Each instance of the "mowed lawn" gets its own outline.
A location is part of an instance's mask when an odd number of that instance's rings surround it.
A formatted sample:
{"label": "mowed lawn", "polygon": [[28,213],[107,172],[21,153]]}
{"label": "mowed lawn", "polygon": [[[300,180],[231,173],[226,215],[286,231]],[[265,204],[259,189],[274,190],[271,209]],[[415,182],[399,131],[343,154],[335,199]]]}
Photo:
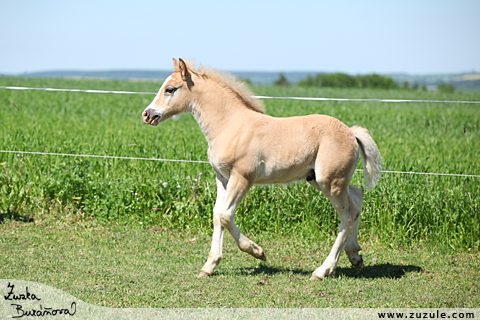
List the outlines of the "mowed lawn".
{"label": "mowed lawn", "polygon": [[[35,281],[61,289],[89,303],[114,307],[478,307],[480,303],[480,178],[435,176],[386,173],[376,188],[365,193],[359,236],[366,268],[362,271],[354,270],[343,253],[335,275],[323,281],[309,281],[311,272],[324,261],[338,232],[339,220],[330,203],[318,192],[302,183],[287,187],[254,187],[237,210],[237,223],[242,231],[265,249],[268,258],[265,264],[239,251],[229,234],[225,235],[224,258],[212,277],[203,280],[196,277],[209,253],[212,228],[211,216],[215,197],[214,174],[208,164],[194,164],[0,153],[0,278]],[[193,118],[186,115],[153,128],[142,123],[140,114],[154,96],[0,90],[0,149],[28,151],[171,159],[206,160],[207,144]],[[474,104],[417,102],[413,103],[265,100],[268,114],[281,117],[317,113],[332,115],[351,126],[356,124],[368,128],[382,153],[385,170],[480,175],[480,105]],[[480,95],[463,93],[446,94],[400,90],[321,89],[293,87],[254,87],[257,95],[385,99],[448,100],[480,100]],[[156,92],[162,83],[151,82],[0,78],[0,85]],[[361,173],[356,173],[351,184],[363,186]]]}
{"label": "mowed lawn", "polygon": [[376,307],[429,308],[478,307],[480,303],[480,255],[439,245],[433,245],[420,242],[404,247],[384,245],[370,237],[361,237],[365,267],[362,272],[352,268],[344,252],[335,274],[322,281],[309,281],[311,273],[325,259],[333,243],[333,239],[318,240],[290,235],[258,234],[251,237],[266,250],[267,262],[263,263],[238,250],[231,236],[225,236],[224,258],[212,277],[202,279],[196,276],[208,256],[210,236],[206,233],[168,230],[153,226],[149,227],[98,224],[94,221],[79,223],[51,221],[46,224],[9,222],[2,225],[0,230],[0,277],[6,279],[18,279],[34,281],[58,288],[86,302],[100,306],[141,308],[206,307],[262,308],[267,307]]}

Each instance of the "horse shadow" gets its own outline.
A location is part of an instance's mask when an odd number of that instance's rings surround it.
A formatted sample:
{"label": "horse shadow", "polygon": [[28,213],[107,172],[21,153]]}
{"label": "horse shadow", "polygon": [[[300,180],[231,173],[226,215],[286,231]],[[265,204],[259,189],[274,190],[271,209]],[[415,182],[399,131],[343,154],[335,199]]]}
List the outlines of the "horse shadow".
{"label": "horse shadow", "polygon": [[364,279],[377,279],[384,278],[395,279],[399,279],[405,276],[406,274],[414,272],[419,273],[423,272],[422,268],[418,266],[412,265],[396,265],[388,263],[369,266],[365,266],[362,271],[352,267],[350,268],[343,268],[341,267],[337,268],[334,277],[342,277]]}
{"label": "horse shadow", "polygon": [[[405,276],[406,274],[414,272],[423,272],[421,267],[413,265],[396,265],[388,263],[382,264],[366,266],[361,271],[353,267],[337,267],[333,275],[329,276],[331,278],[341,278],[339,277],[362,279],[378,279],[382,278],[393,279],[399,279]],[[310,276],[314,270],[306,270],[299,268],[286,268],[264,265],[262,265],[254,268],[248,267],[243,267],[236,269],[236,273],[242,275],[248,275],[269,276],[279,274],[292,274],[298,276]]]}
{"label": "horse shadow", "polygon": [[265,265],[261,265],[254,268],[250,267],[240,267],[235,269],[235,273],[242,275],[248,275],[252,276],[258,275],[263,276],[267,275],[269,276],[277,274],[290,274],[302,276],[310,275],[312,271],[307,271],[300,268],[283,268]]}

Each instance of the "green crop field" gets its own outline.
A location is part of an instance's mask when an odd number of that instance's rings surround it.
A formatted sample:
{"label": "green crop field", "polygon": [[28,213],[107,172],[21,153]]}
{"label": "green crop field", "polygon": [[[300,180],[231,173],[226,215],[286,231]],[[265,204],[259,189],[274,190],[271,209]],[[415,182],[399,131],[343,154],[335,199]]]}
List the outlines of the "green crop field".
{"label": "green crop field", "polygon": [[[22,230],[35,239],[46,225],[56,230],[88,224],[101,225],[91,229],[109,233],[105,228],[126,228],[125,235],[150,230],[165,230],[169,237],[176,232],[188,232],[190,238],[198,237],[204,243],[194,259],[202,261],[207,257],[212,213],[215,197],[214,173],[208,164],[0,153],[0,236],[3,248],[0,252],[1,261],[10,261],[9,252],[13,252],[15,230]],[[149,95],[132,95],[8,90],[0,89],[0,149],[60,153],[170,159],[207,160],[207,144],[192,115],[183,115],[177,120],[170,120],[155,128],[142,123],[141,113],[154,97]],[[318,113],[334,116],[350,126],[359,125],[368,129],[376,142],[382,155],[384,170],[480,175],[480,104],[414,102],[407,103],[276,100],[268,98],[265,102],[268,114],[280,117]],[[397,249],[405,256],[407,250],[441,247],[449,255],[470,255],[478,262],[480,242],[480,178],[384,173],[381,181],[374,190],[366,192],[359,232],[359,244],[372,243],[376,249],[385,248],[393,258]],[[236,221],[242,231],[253,239],[268,239],[268,235],[275,235],[275,239],[298,239],[314,246],[305,249],[305,256],[314,255],[321,243],[327,252],[338,230],[339,220],[330,203],[312,187],[300,182],[292,186],[253,187],[237,211]],[[480,100],[480,94],[466,93],[445,94],[401,90],[335,89],[292,87],[253,87],[257,95],[384,99],[445,100]],[[0,86],[21,86],[156,92],[162,83],[150,82],[50,79],[28,79],[0,77]],[[111,306],[119,299],[118,293],[109,293],[107,298],[92,298],[92,303],[104,303]],[[302,272],[293,275],[308,278],[315,265],[310,261],[299,266]],[[22,280],[41,280],[37,273],[20,268]],[[141,306],[141,301],[122,296],[122,306]],[[2,263],[0,278],[16,275],[12,269]],[[465,262],[469,267],[466,277],[478,280],[478,269]],[[434,306],[442,302],[428,299],[429,303],[410,302],[409,306]],[[363,174],[355,173],[352,185],[363,186]],[[277,306],[300,306],[301,296]],[[238,302],[243,306],[272,306],[260,300],[254,303]],[[24,252],[15,257],[32,263],[36,260]],[[478,306],[478,287],[467,287],[472,293]],[[188,266],[188,279],[202,267],[200,263],[197,271]],[[249,277],[253,272],[242,271],[236,277]],[[63,286],[53,277],[43,281]],[[342,275],[334,281],[341,282],[348,268],[346,263]],[[236,271],[222,271],[223,261],[218,270],[225,276]],[[238,263],[250,267],[254,262],[247,263],[239,258]],[[326,306],[309,300],[308,306]],[[178,299],[169,306],[184,306]],[[272,245],[282,246],[281,241],[271,240]],[[382,301],[365,306],[382,306]],[[451,306],[469,305],[455,302]],[[162,302],[148,306],[165,306]],[[337,306],[346,306],[338,300]]]}
{"label": "green crop field", "polygon": [[[92,216],[101,220],[125,221],[171,227],[210,228],[215,192],[213,173],[208,164],[198,164],[30,155],[0,154],[1,171],[0,210],[3,216],[27,219],[41,219],[56,207],[68,207],[80,219]],[[1,90],[0,143],[2,150],[12,150],[172,159],[206,160],[207,144],[193,118],[189,114],[154,128],[143,124],[140,114],[153,97],[146,95],[127,95]],[[383,156],[385,170],[468,174],[480,174],[478,155],[480,151],[480,106],[475,104],[399,103],[266,100],[268,114],[280,117],[316,113],[332,115],[351,126],[356,124],[368,128],[376,141]],[[366,194],[361,229],[370,235],[388,241],[408,242],[418,239],[433,239],[447,243],[455,247],[478,248],[480,244],[478,216],[480,178],[424,176],[386,173],[378,187]],[[254,188],[238,211],[238,224],[247,232],[257,233],[263,231],[289,233],[295,230],[317,235],[337,233],[338,219],[328,201],[308,185],[300,184],[290,187]],[[276,96],[319,96],[326,97],[470,100],[480,100],[480,95],[460,94],[445,95],[397,90],[392,91],[313,89],[293,87],[256,87],[256,94]],[[146,82],[85,81],[0,78],[1,85],[121,90],[156,92],[160,83]],[[352,184],[362,185],[362,173],[357,173]]]}

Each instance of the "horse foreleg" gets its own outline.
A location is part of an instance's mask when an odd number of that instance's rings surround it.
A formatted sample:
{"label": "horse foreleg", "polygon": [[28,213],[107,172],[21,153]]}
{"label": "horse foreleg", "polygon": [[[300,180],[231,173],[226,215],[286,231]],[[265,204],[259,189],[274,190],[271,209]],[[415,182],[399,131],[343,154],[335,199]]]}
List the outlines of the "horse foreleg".
{"label": "horse foreleg", "polygon": [[214,209],[213,219],[214,229],[212,240],[212,244],[209,256],[206,263],[201,270],[199,276],[204,277],[211,275],[220,262],[222,258],[223,236],[225,227],[231,233],[238,247],[243,251],[248,253],[256,258],[266,261],[266,256],[264,250],[241,233],[234,220],[236,209],[248,191],[251,185],[244,177],[232,177],[227,181],[217,174],[217,197]]}
{"label": "horse foreleg", "polygon": [[214,229],[212,237],[212,243],[210,252],[207,261],[201,270],[199,276],[204,277],[211,275],[215,269],[222,259],[223,243],[224,228],[221,223],[220,218],[221,208],[223,205],[223,201],[225,194],[227,182],[226,180],[217,175],[216,179],[217,189],[217,196],[216,201],[213,212],[213,223]]}
{"label": "horse foreleg", "polygon": [[232,226],[229,230],[238,246],[241,251],[248,253],[254,257],[261,260],[266,261],[266,255],[263,249],[258,245],[245,236],[238,228],[233,221],[233,222],[228,223]]}
{"label": "horse foreleg", "polygon": [[235,223],[235,210],[243,199],[250,188],[252,183],[242,176],[235,175],[230,177],[227,187],[221,212],[220,213],[220,221],[223,227],[225,227],[231,234],[240,250],[249,254],[258,259],[266,261],[266,256],[264,250],[259,246],[245,236],[239,229]]}

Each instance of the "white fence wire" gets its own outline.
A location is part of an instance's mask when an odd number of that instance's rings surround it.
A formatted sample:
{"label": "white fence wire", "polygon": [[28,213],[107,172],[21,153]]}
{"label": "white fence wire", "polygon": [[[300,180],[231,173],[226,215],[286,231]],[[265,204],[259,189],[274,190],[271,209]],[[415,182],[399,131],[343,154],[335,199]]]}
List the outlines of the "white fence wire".
{"label": "white fence wire", "polygon": [[[205,164],[209,164],[209,161],[193,160],[167,159],[149,158],[132,157],[97,155],[74,154],[60,153],[38,152],[22,151],[0,150],[0,153],[10,153],[17,154],[38,155],[60,156],[75,157],[82,157],[95,158],[112,159],[131,160],[152,161],[169,162],[188,163]],[[442,176],[461,177],[465,177],[480,178],[480,175],[462,174],[439,173],[417,172],[401,171],[397,171],[383,170],[382,173],[400,174],[423,175]],[[361,169],[356,169],[356,171],[364,171]]]}
{"label": "white fence wire", "polygon": [[[461,101],[439,100],[418,100],[396,99],[367,99],[345,98],[333,98],[311,97],[282,97],[260,96],[253,96],[253,98],[264,99],[274,99],[295,100],[318,101],[347,101],[370,102],[378,102],[401,103],[409,102],[418,103],[449,103],[472,104],[480,104],[480,101]],[[35,90],[55,92],[75,92],[92,93],[115,94],[126,94],[149,95],[155,95],[158,93],[146,92],[116,91],[94,90],[70,89],[48,88],[13,87],[4,86],[0,86],[0,89],[15,90]]]}
{"label": "white fence wire", "polygon": [[[302,97],[281,97],[259,96],[254,96],[255,98],[264,99],[278,99],[299,100],[322,101],[350,101],[373,102],[416,102],[439,103],[451,103],[474,104],[480,104],[480,101],[459,101],[437,100],[415,100],[393,99],[354,99],[336,98]],[[147,158],[130,157],[95,155],[75,154],[60,153],[38,152],[22,151],[0,150],[0,153],[11,153],[18,154],[41,155],[60,156],[77,157],[84,157],[97,158],[112,159],[135,160],[150,161],[173,162],[186,163],[209,164],[209,161],[191,160],[167,159]],[[13,87],[4,86],[0,86],[0,89],[15,90],[34,90],[56,92],[75,92],[92,93],[115,94],[127,94],[150,95],[155,95],[158,93],[144,92],[116,91],[94,90],[70,89],[48,88]],[[424,175],[443,176],[480,178],[480,175],[464,174],[436,173],[419,172],[397,171],[385,170],[381,173],[401,174]],[[362,171],[364,170],[358,169],[356,171]]]}

